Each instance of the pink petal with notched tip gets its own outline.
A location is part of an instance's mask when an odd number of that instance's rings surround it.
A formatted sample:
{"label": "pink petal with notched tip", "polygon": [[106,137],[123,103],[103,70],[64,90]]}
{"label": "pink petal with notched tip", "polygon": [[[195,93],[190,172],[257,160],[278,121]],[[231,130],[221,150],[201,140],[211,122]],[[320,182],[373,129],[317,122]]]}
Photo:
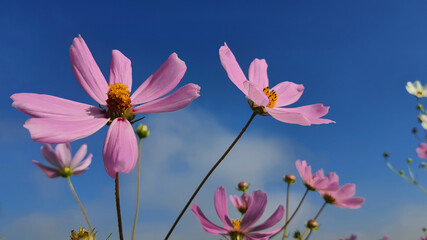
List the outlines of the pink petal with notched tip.
{"label": "pink petal with notched tip", "polygon": [[226,43],[224,43],[224,46],[220,47],[219,52],[220,60],[222,65],[227,73],[228,77],[245,95],[249,95],[247,91],[243,85],[243,83],[248,81],[230,49],[228,47]]}
{"label": "pink petal with notched tip", "polygon": [[186,107],[194,100],[200,96],[200,86],[191,83],[182,87],[170,95],[165,97],[133,108],[133,113],[150,113],[169,112],[176,111]]}
{"label": "pink petal with notched tip", "polygon": [[227,234],[227,230],[214,224],[209,220],[206,217],[196,203],[195,202],[192,206],[192,210],[195,214],[199,220],[204,230],[212,234],[219,234],[223,235]]}
{"label": "pink petal with notched tip", "polygon": [[243,84],[245,88],[247,91],[247,95],[249,99],[253,101],[256,105],[264,107],[269,103],[269,100],[265,93],[261,90],[260,90],[253,84],[249,82],[244,82]]}
{"label": "pink petal with notched tip", "polygon": [[80,164],[80,163],[83,159],[85,156],[87,152],[87,144],[82,144],[81,146],[74,156],[71,162],[70,166],[73,168]]}
{"label": "pink petal with notched tip", "polygon": [[111,178],[115,178],[116,173],[129,173],[134,167],[136,163],[138,156],[138,151],[137,140],[133,129],[129,121],[121,118],[114,119],[109,128],[105,140],[103,150],[103,156],[104,166],[107,173]]}
{"label": "pink petal with notched tip", "polygon": [[264,59],[255,59],[251,64],[249,68],[249,80],[257,89],[262,90],[269,85],[269,83],[267,73],[267,69],[268,65]]}
{"label": "pink petal with notched tip", "polygon": [[282,122],[294,124],[298,124],[304,126],[309,126],[311,125],[311,121],[304,116],[303,114],[299,113],[289,112],[282,108],[270,108],[266,107],[265,109],[271,116],[277,120]]}
{"label": "pink petal with notched tip", "polygon": [[97,131],[101,128],[107,123],[109,119],[105,118],[69,119],[47,118],[31,118],[25,122],[24,127],[28,129],[31,135],[31,139],[37,142],[47,143],[54,144],[69,142],[86,137],[92,134]]}
{"label": "pink petal with notched tip", "polygon": [[335,123],[334,121],[327,119],[323,119],[319,118],[322,117],[328,113],[330,107],[326,107],[322,104],[314,104],[312,105],[308,105],[300,107],[294,108],[277,108],[275,109],[280,109],[283,111],[293,113],[298,113],[302,115],[309,120],[311,124],[320,124]]}
{"label": "pink petal with notched tip", "polygon": [[131,96],[132,104],[136,105],[148,102],[156,99],[165,95],[171,91],[176,87],[183,77],[185,73],[187,68],[185,62],[178,58],[177,53],[172,53],[166,61],[166,62],[162,64],[160,68],[147,79]]}
{"label": "pink petal with notched tip", "polygon": [[289,105],[294,103],[300,98],[303,93],[305,87],[301,84],[296,84],[292,82],[285,81],[280,83],[273,87],[277,95],[276,105],[274,106],[279,107]]}
{"label": "pink petal with notched tip", "polygon": [[267,195],[261,191],[259,190],[257,191],[252,192],[251,199],[248,209],[245,215],[240,224],[240,230],[244,232],[249,228],[257,221],[258,221],[264,212],[267,204]]}
{"label": "pink petal with notched tip", "polygon": [[78,82],[88,95],[101,105],[106,105],[107,94],[109,87],[106,81],[85,42],[81,36],[74,38],[74,39],[69,51],[72,69],[76,78]]}
{"label": "pink petal with notched tip", "polygon": [[128,87],[127,91],[131,92],[132,86],[132,74],[131,61],[124,55],[119,51],[117,50],[113,50],[112,53],[112,58],[110,68],[109,80],[109,84],[110,86],[116,83],[121,83],[127,86]]}
{"label": "pink petal with notched tip", "polygon": [[57,169],[46,166],[42,164],[35,160],[32,160],[33,163],[37,166],[44,172],[47,177],[51,178],[55,178],[59,176],[60,176],[59,171]]}
{"label": "pink petal with notched tip", "polygon": [[41,153],[44,159],[45,159],[51,164],[57,167],[58,168],[62,168],[63,166],[63,162],[58,160],[58,156],[54,149],[52,148],[50,144],[44,144],[41,148]]}
{"label": "pink petal with notched tip", "polygon": [[100,116],[105,115],[105,111],[99,108],[90,105],[77,102],[53,96],[49,95],[42,94],[28,93],[18,93],[12,95],[11,98],[14,102],[11,105],[20,111],[25,113],[33,117],[42,118],[58,118],[81,117],[89,117]]}

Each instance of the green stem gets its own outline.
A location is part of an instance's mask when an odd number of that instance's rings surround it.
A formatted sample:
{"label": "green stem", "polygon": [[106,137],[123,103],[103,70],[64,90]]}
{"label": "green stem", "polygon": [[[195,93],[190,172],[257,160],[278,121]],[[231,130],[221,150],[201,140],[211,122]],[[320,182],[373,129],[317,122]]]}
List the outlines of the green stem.
{"label": "green stem", "polygon": [[[285,224],[282,228],[282,230],[285,229],[292,220],[300,208],[309,191],[308,187],[307,189],[299,203],[296,209],[293,213],[288,221],[287,220]],[[280,233],[280,231],[272,235],[271,236],[270,238],[272,238],[278,234]]]}
{"label": "green stem", "polygon": [[[287,183],[287,187],[286,202],[286,211],[285,215],[286,214],[285,218],[286,222],[288,222],[289,208],[289,195],[290,187],[290,183]],[[287,225],[284,229],[284,231],[282,239],[283,240],[288,236],[286,236],[287,230]]]}
{"label": "green stem", "polygon": [[137,171],[137,188],[136,193],[137,191],[136,202],[136,206],[134,220],[133,228],[132,233],[132,238],[130,239],[134,240],[135,233],[137,220],[138,216],[139,209],[140,193],[140,179],[141,153],[141,144],[142,140],[143,139],[139,138],[138,145],[139,150],[138,152]]}
{"label": "green stem", "polygon": [[167,240],[171,234],[185,212],[188,207],[200,190],[201,188],[213,172],[227,155],[231,150],[246,130],[254,118],[257,114],[254,112],[244,127],[236,138],[225,152],[221,157],[215,164],[201,182],[195,191],[192,195],[179,215],[175,221],[173,225],[167,234],[164,240]]}
{"label": "green stem", "polygon": [[119,173],[116,173],[115,180],[115,193],[116,207],[117,213],[118,225],[120,240],[121,240],[125,239],[123,237],[122,223],[121,216],[120,204],[119,183]]}
{"label": "green stem", "polygon": [[[324,203],[316,215],[314,219],[316,221],[317,219],[320,215],[326,206],[327,204],[327,202],[324,202]],[[306,239],[304,240],[308,240],[310,237],[313,231],[311,228],[310,231]]]}
{"label": "green stem", "polygon": [[87,214],[74,188],[71,182],[71,180],[69,176],[67,178],[68,184],[81,210],[88,225],[90,233],[93,229],[93,228],[90,222]]}

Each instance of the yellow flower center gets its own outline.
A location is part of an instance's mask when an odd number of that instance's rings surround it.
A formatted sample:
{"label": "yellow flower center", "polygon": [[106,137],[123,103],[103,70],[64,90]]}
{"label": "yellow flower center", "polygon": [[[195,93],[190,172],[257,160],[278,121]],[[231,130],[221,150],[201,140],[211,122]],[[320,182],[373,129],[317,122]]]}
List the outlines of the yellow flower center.
{"label": "yellow flower center", "polygon": [[274,108],[277,100],[277,94],[275,90],[274,89],[270,89],[268,85],[267,87],[264,88],[263,91],[265,93],[269,100],[269,104],[268,102],[267,107],[272,108]]}
{"label": "yellow flower center", "polygon": [[234,219],[236,220],[232,220],[232,224],[235,230],[238,231],[240,226],[241,221],[238,219]]}
{"label": "yellow flower center", "polygon": [[417,95],[418,95],[422,96],[423,94],[423,92],[421,91],[417,91]]}
{"label": "yellow flower center", "polygon": [[110,85],[108,93],[107,92],[108,98],[106,102],[107,102],[108,112],[109,116],[114,119],[114,118],[121,117],[126,118],[130,111],[132,106],[131,104],[130,93],[127,89],[128,87],[125,85],[121,83],[116,83],[111,85]]}

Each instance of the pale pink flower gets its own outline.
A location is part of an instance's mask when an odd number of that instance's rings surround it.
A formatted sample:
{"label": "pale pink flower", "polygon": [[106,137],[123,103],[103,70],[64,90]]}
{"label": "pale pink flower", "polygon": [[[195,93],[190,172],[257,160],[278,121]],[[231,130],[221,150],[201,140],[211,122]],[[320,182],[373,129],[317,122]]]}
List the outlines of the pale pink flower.
{"label": "pale pink flower", "polygon": [[321,104],[316,104],[293,108],[280,108],[294,103],[300,98],[304,90],[303,85],[296,84],[292,82],[282,82],[270,89],[267,73],[267,62],[263,59],[255,59],[251,64],[249,68],[249,81],[248,81],[236,60],[233,54],[226,44],[219,49],[220,60],[230,79],[251,101],[251,107],[254,109],[262,109],[258,113],[262,115],[270,115],[274,118],[282,122],[308,126],[312,124],[325,124],[335,122],[331,120],[320,118],[328,113],[329,107],[326,107]]}
{"label": "pale pink flower", "polygon": [[240,197],[235,195],[231,195],[229,196],[230,200],[232,203],[238,210],[240,212],[243,214],[247,211],[250,199],[250,196],[249,196],[244,192]]}
{"label": "pale pink flower", "polygon": [[357,235],[352,234],[350,237],[345,239],[346,240],[357,240]]}
{"label": "pale pink flower", "polygon": [[90,154],[84,159],[86,155],[87,151],[87,145],[83,144],[72,158],[71,147],[69,143],[64,144],[58,144],[55,150],[48,144],[44,144],[41,148],[41,155],[54,167],[50,167],[40,163],[35,160],[31,160],[37,166],[44,172],[47,177],[51,178],[55,178],[60,176],[64,177],[68,177],[72,175],[80,175],[86,171],[91,163],[92,159],[92,154]]}
{"label": "pale pink flower", "polygon": [[356,209],[361,207],[361,206],[364,202],[364,198],[358,197],[352,197],[354,196],[356,191],[356,187],[355,184],[344,184],[344,185],[340,187],[336,190],[327,190],[319,191],[319,192],[327,203],[336,205],[337,206],[343,208],[347,208]]}
{"label": "pale pink flower", "polygon": [[32,116],[23,126],[30,131],[31,137],[34,141],[54,144],[74,141],[91,135],[107,124],[110,125],[104,144],[103,155],[104,164],[107,174],[114,179],[117,172],[129,173],[134,167],[137,160],[138,152],[137,141],[131,123],[137,113],[152,113],[176,111],[187,106],[199,96],[200,86],[193,84],[187,84],[168,96],[163,97],[176,87],[186,72],[186,64],[178,58],[176,53],[171,54],[165,63],[153,74],[130,96],[132,85],[132,76],[131,61],[117,50],[113,50],[109,78],[109,83],[107,83],[82,37],[80,36],[74,39],[70,49],[70,56],[72,68],[77,80],[86,93],[98,103],[100,107],[93,106],[52,96],[32,93],[20,93],[12,95],[13,106],[19,110]]}
{"label": "pale pink flower", "polygon": [[284,213],[284,209],[281,204],[274,213],[264,222],[258,225],[254,225],[261,217],[265,210],[267,203],[267,195],[260,190],[252,192],[250,199],[248,210],[244,215],[242,219],[230,219],[227,207],[227,196],[224,188],[221,187],[216,190],[214,201],[215,206],[218,216],[223,223],[222,227],[215,224],[208,220],[196,203],[193,203],[192,210],[196,215],[200,222],[204,230],[212,234],[216,234],[224,236],[228,236],[233,240],[239,239],[260,240],[267,240],[271,235],[280,231],[280,227],[276,229],[265,232],[260,232],[273,226],[279,222],[283,217]]}
{"label": "pale pink flower", "polygon": [[418,155],[418,157],[423,158],[427,158],[427,144],[423,142],[422,142],[418,148],[416,148],[416,151]]}
{"label": "pale pink flower", "polygon": [[297,160],[296,163],[296,167],[305,185],[308,189],[313,191],[318,190],[335,190],[339,187],[338,183],[339,179],[337,174],[333,172],[330,173],[325,177],[322,169],[317,171],[314,175],[313,173],[312,175],[311,166],[307,165],[307,163],[304,159],[303,161]]}

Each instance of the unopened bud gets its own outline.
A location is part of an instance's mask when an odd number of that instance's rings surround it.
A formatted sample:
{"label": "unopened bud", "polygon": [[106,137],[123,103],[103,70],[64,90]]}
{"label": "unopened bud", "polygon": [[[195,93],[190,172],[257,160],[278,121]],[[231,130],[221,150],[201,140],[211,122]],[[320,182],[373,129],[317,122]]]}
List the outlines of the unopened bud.
{"label": "unopened bud", "polygon": [[401,170],[397,173],[400,175],[404,175],[404,171],[402,170]]}
{"label": "unopened bud", "polygon": [[384,151],[383,155],[385,158],[389,157],[389,153],[385,152]]}
{"label": "unopened bud", "polygon": [[300,230],[299,232],[298,230],[294,232],[293,237],[293,238],[297,239],[301,239],[301,235]]}
{"label": "unopened bud", "polygon": [[412,163],[413,160],[410,158],[409,158],[406,160],[408,164]]}
{"label": "unopened bud", "polygon": [[425,228],[422,228],[422,231],[425,232],[427,231],[427,228],[423,227]]}
{"label": "unopened bud", "polygon": [[318,224],[316,220],[310,220],[306,223],[306,227],[310,229],[311,230],[317,230],[319,228]]}
{"label": "unopened bud", "polygon": [[425,168],[427,167],[427,163],[426,162],[422,162],[420,165],[420,167]]}
{"label": "unopened bud", "polygon": [[418,115],[417,118],[419,122],[423,122],[422,121],[421,115]]}
{"label": "unopened bud", "polygon": [[415,134],[417,133],[417,128],[414,127],[412,130],[412,133]]}
{"label": "unopened bud", "polygon": [[96,233],[92,233],[95,231],[93,230],[90,232],[89,232],[85,229],[81,227],[79,227],[79,231],[77,232],[73,230],[71,232],[70,240],[96,240]]}
{"label": "unopened bud", "polygon": [[143,124],[140,124],[136,130],[136,133],[140,139],[145,138],[147,138],[149,136],[150,132],[150,130],[149,130],[147,125]]}
{"label": "unopened bud", "polygon": [[418,102],[416,109],[419,110],[423,110],[423,106],[419,103]]}
{"label": "unopened bud", "polygon": [[296,181],[296,177],[292,174],[288,174],[284,177],[283,178],[283,179],[286,183],[291,184],[295,183]]}
{"label": "unopened bud", "polygon": [[247,190],[249,188],[249,184],[247,182],[243,181],[239,183],[238,186],[238,191],[243,191],[243,192]]}

